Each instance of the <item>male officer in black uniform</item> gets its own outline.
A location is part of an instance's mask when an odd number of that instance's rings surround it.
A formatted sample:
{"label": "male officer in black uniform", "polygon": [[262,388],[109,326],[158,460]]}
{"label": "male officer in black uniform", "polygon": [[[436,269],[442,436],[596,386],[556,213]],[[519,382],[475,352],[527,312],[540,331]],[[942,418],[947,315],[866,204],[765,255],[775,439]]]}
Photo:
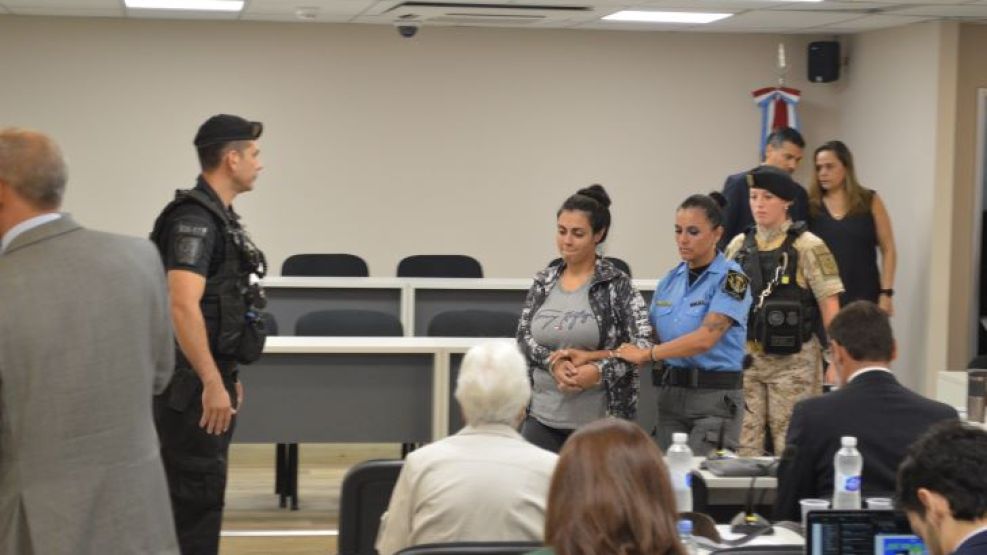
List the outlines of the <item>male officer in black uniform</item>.
{"label": "male officer in black uniform", "polygon": [[176,191],[176,198],[158,216],[151,237],[159,248],[167,273],[173,324],[178,345],[175,374],[169,387],[154,400],[155,415],[181,550],[184,555],[217,554],[227,474],[227,454],[237,412],[243,401],[243,388],[237,378],[237,363],[248,363],[257,358],[263,345],[263,324],[258,310],[263,307],[263,295],[255,280],[265,272],[263,257],[244,232],[231,205],[237,195],[251,190],[261,168],[256,141],[262,133],[262,124],[231,115],[216,115],[201,125],[195,138],[202,171],[193,190]]}

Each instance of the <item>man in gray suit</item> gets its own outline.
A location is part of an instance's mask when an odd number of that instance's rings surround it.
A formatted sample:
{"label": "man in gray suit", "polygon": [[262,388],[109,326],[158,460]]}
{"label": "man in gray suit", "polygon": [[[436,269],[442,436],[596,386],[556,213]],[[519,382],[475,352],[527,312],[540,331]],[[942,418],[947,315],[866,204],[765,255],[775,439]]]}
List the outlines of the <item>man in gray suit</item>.
{"label": "man in gray suit", "polygon": [[58,213],[67,179],[66,168],[57,145],[41,133],[16,129],[0,129],[0,553],[21,555],[102,554],[178,554],[177,543],[152,414],[152,396],[166,387],[173,369],[173,345],[163,271],[156,249],[149,241],[84,229],[68,215]]}

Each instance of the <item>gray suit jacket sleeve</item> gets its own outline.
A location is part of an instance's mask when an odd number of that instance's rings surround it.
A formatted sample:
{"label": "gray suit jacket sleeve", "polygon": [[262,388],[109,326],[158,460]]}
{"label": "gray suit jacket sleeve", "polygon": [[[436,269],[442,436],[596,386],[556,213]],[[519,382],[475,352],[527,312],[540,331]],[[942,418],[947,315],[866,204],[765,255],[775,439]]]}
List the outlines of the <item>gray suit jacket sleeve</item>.
{"label": "gray suit jacket sleeve", "polygon": [[154,282],[155,286],[155,294],[152,311],[152,325],[155,373],[153,383],[153,393],[157,395],[164,391],[170,382],[174,371],[175,355],[175,346],[170,315],[170,301],[167,288],[166,275],[156,247],[148,240],[149,254],[153,260],[149,261],[149,266],[157,271],[157,278]]}

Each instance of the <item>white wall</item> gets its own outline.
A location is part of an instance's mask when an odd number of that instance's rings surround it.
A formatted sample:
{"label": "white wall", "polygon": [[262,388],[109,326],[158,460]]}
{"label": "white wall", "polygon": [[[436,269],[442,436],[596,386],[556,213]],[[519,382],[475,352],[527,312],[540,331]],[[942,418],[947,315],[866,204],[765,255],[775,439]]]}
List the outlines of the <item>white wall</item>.
{"label": "white wall", "polygon": [[950,46],[945,38],[956,29],[948,24],[928,23],[856,35],[849,44],[850,63],[839,101],[841,135],[854,153],[860,179],[867,186],[877,190],[884,200],[891,215],[898,251],[894,327],[898,339],[899,357],[896,368],[901,380],[911,387],[929,391],[926,377],[945,369],[945,306],[947,282],[943,283],[939,275],[949,263],[941,245],[948,245],[950,232],[949,218],[940,211],[944,202],[951,202],[950,185],[940,184],[938,154],[941,119],[940,104],[955,101],[955,88],[951,96],[940,89],[949,78],[940,79],[941,57]]}
{"label": "white wall", "polygon": [[[47,130],[62,143],[73,170],[65,207],[89,226],[143,235],[174,188],[190,186],[197,170],[191,140],[198,123],[221,110],[262,120],[267,127],[261,145],[265,169],[255,191],[235,203],[276,269],[288,254],[305,251],[358,253],[369,261],[372,275],[392,275],[400,257],[421,252],[464,252],[478,257],[491,277],[528,277],[554,255],[554,212],[567,195],[592,182],[602,182],[614,196],[614,224],[608,251],[629,261],[638,277],[657,277],[677,260],[670,228],[674,206],[691,193],[719,189],[725,176],[756,164],[759,117],[749,91],[773,83],[778,36],[761,35],[424,28],[414,40],[402,39],[388,26],[54,19],[0,17],[0,64],[7,78],[0,90],[0,122]],[[783,37],[794,64],[788,83],[805,91],[801,114],[812,144],[839,134],[838,86],[805,83],[804,54],[809,37]]]}

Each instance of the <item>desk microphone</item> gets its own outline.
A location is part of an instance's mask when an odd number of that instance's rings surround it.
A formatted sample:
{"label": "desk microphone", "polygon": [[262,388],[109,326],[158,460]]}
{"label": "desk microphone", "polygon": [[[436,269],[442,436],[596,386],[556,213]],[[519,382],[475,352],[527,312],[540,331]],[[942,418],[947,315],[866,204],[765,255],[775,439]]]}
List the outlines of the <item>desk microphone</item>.
{"label": "desk microphone", "polygon": [[721,420],[721,424],[719,428],[716,446],[706,457],[706,461],[712,461],[728,459],[732,459],[736,457],[726,446],[725,432],[726,420]]}
{"label": "desk microphone", "polygon": [[[748,488],[744,510],[737,514],[731,521],[730,525],[732,533],[747,534],[757,533],[764,534],[773,534],[771,522],[755,512],[754,491],[757,476],[752,476],[751,481]],[[781,460],[789,460],[794,457],[797,449],[795,446],[787,446],[781,459],[762,465],[765,475],[770,475],[773,467],[779,464]],[[763,491],[761,498],[763,502]]]}

